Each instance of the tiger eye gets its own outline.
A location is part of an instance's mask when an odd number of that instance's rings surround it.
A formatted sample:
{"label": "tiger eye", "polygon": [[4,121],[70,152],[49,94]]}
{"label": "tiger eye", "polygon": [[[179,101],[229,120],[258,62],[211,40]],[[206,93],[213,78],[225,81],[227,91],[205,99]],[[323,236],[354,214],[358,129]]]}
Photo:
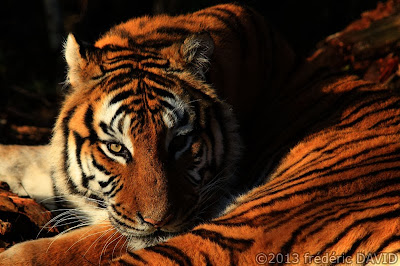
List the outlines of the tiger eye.
{"label": "tiger eye", "polygon": [[109,146],[109,149],[114,152],[117,153],[121,152],[122,148],[122,145],[120,144],[115,143],[111,143]]}

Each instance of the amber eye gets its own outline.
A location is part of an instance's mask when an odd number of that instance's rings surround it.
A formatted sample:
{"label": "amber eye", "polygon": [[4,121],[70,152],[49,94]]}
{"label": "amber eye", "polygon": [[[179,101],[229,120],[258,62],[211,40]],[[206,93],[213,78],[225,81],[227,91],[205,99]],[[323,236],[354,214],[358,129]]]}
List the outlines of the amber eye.
{"label": "amber eye", "polygon": [[121,144],[115,143],[109,143],[107,146],[110,151],[114,153],[119,153],[123,150],[123,146]]}
{"label": "amber eye", "polygon": [[129,150],[122,144],[115,142],[107,142],[109,143],[105,143],[107,148],[109,152],[116,156],[118,156],[122,157],[127,161],[125,162],[129,162],[132,160],[132,156]]}

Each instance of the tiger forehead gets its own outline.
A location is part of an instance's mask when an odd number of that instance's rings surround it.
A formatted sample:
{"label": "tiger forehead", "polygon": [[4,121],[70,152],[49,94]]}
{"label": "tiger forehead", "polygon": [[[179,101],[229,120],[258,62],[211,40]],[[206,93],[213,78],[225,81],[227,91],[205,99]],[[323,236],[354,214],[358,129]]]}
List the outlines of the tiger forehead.
{"label": "tiger forehead", "polygon": [[172,128],[186,126],[192,122],[194,118],[193,113],[184,97],[173,92],[165,88],[157,87],[139,79],[135,81],[131,81],[129,85],[123,86],[117,90],[114,90],[109,93],[103,95],[97,102],[98,109],[96,117],[102,131],[111,135],[110,131],[119,132],[125,135],[135,135],[143,131],[144,127],[148,127],[152,123],[154,128]]}
{"label": "tiger forehead", "polygon": [[131,48],[124,48],[111,45],[102,48],[102,66],[105,71],[119,65],[125,64],[125,66],[130,67],[126,64],[131,64],[131,67],[139,69],[154,68],[167,69],[171,64],[169,58],[162,57],[159,53],[155,52],[148,51],[142,50],[144,49],[139,50]]}

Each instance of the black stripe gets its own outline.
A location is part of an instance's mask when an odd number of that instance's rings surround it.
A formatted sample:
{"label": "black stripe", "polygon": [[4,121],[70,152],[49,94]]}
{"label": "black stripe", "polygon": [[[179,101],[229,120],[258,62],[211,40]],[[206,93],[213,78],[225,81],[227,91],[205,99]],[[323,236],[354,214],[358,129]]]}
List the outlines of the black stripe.
{"label": "black stripe", "polygon": [[[274,174],[277,176],[282,176],[289,170],[294,168],[301,163],[307,158],[317,152],[320,152],[325,149],[332,144],[332,142],[337,140],[341,137],[337,136],[336,136],[332,139],[331,139],[325,143],[321,146],[314,147],[314,148],[310,150],[300,158],[296,161],[292,163],[282,170],[281,170],[277,173]],[[308,165],[312,162],[319,159],[321,159],[317,157],[310,161],[305,164],[302,164],[302,166],[301,170],[297,171],[298,172],[305,168],[303,167],[307,165]],[[327,154],[330,152],[328,151],[324,151],[320,154]],[[279,185],[283,182],[280,182],[275,185],[277,186],[281,186]],[[330,150],[334,151],[334,148]],[[285,180],[282,181],[286,181],[286,178]]]}
{"label": "black stripe", "polygon": [[[394,125],[398,125],[399,121],[399,116],[396,114],[395,114],[391,116],[381,120],[370,127],[368,128],[371,129],[375,129],[382,126],[383,125],[386,127],[389,127]],[[392,124],[387,124],[390,120],[392,120],[396,121]],[[384,125],[385,123],[386,123],[386,125]]]}
{"label": "black stripe", "polygon": [[205,261],[205,265],[208,266],[212,266],[213,264],[211,262],[210,258],[208,254],[204,252],[200,252],[200,253],[203,257]]}
{"label": "black stripe", "polygon": [[[121,221],[116,219],[117,218],[114,218],[111,220],[117,223],[121,226],[128,228],[131,230],[138,231],[138,232],[142,232],[145,230],[141,230],[133,227]],[[112,204],[111,206],[113,206]]]}
{"label": "black stripe", "polygon": [[[330,165],[323,167],[318,168],[314,168],[298,176],[299,171],[297,171],[291,175],[286,177],[283,182],[279,182],[279,184],[272,186],[274,187],[270,187],[265,191],[271,191],[270,195],[275,194],[279,192],[298,185],[303,183],[294,184],[287,187],[282,188],[282,185],[286,184],[290,184],[295,181],[303,179],[303,178],[316,173],[320,173],[326,171],[331,171],[331,173],[336,173],[336,171],[344,171],[345,169],[340,169],[332,171],[331,170],[332,168],[336,166],[340,163],[344,162],[349,159],[355,158],[357,157],[344,157],[338,161],[334,162]],[[360,143],[368,140],[372,140],[378,137],[386,136],[384,135],[380,135],[378,136],[369,136],[359,139],[348,141],[350,142],[343,143],[325,151],[325,154],[329,154],[330,152],[335,150],[339,147],[345,147],[349,145],[354,144]],[[368,150],[364,150],[359,153],[360,156],[366,153],[370,150],[374,150],[374,148]],[[384,144],[377,147],[378,149],[386,146]],[[396,134],[388,134],[387,137],[392,136]],[[348,166],[346,169],[347,170],[353,169]],[[281,189],[273,191],[274,189],[279,187]],[[353,167],[358,167],[361,165],[356,165]],[[323,174],[321,177],[325,176],[327,174]],[[371,157],[368,159],[375,158],[376,157]],[[324,158],[323,156],[320,157]]]}
{"label": "black stripe", "polygon": [[[341,220],[345,220],[348,217],[354,214],[359,212],[363,212],[369,210],[381,209],[385,207],[389,207],[393,206],[393,203],[388,203],[375,206],[360,208],[355,207],[350,209],[336,217],[328,219],[321,225],[316,228],[310,232],[302,238],[311,239],[312,236],[325,229],[329,223],[335,223]],[[337,213],[336,209],[331,211],[331,212],[327,214],[323,214],[315,216],[311,220],[306,223],[301,225],[296,230],[292,232],[290,238],[282,245],[281,249],[285,254],[289,254],[299,235],[304,233],[305,229],[309,228],[314,225],[319,221],[323,220],[325,217],[329,217]],[[351,202],[348,204],[352,204]]]}
{"label": "black stripe", "polygon": [[[92,157],[92,165],[101,172],[106,175],[110,176],[112,173],[108,171],[108,170],[103,167],[103,165],[99,164],[93,156]],[[104,155],[108,157],[98,146],[97,149],[98,150]]]}
{"label": "black stripe", "polygon": [[159,254],[168,259],[178,264],[178,265],[187,266],[193,265],[190,258],[181,250],[175,247],[169,245],[163,244],[161,245],[155,246],[147,248],[146,250]]}
{"label": "black stripe", "polygon": [[[367,148],[356,153],[352,154],[348,157],[342,157],[341,159],[334,162],[333,163],[322,168],[316,168],[312,166],[323,163],[331,158],[339,157],[336,153],[331,157],[326,157],[326,153],[327,154],[333,153],[334,150],[338,148],[347,147],[349,143],[355,144],[359,142],[356,140],[348,143],[344,143],[337,146],[331,149],[329,149],[319,154],[315,160],[321,158],[323,159],[311,164],[307,164],[303,167],[299,169],[296,169],[296,173],[293,174],[286,177],[284,182],[279,182],[279,184],[275,185],[271,190],[275,188],[280,187],[285,184],[298,180],[307,175],[312,174],[316,172],[321,172],[327,170],[331,168],[340,166],[340,164],[347,162],[351,159],[352,160],[374,151],[384,148],[396,143],[396,142],[389,143],[385,143],[381,145],[375,146],[371,148]],[[365,140],[372,140],[380,136],[372,136],[364,138],[361,142]],[[378,155],[376,156],[369,156],[368,160],[380,158],[382,156]],[[298,173],[306,170],[311,168],[313,169],[299,176]],[[364,166],[364,164],[360,164],[357,166]],[[389,154],[384,154],[382,155],[386,156]],[[292,177],[296,176],[296,178]]]}
{"label": "black stripe", "polygon": [[[104,209],[108,208],[106,207],[108,206],[104,203],[104,199],[97,196],[98,195],[90,194],[88,197],[91,199],[95,200],[97,204],[97,207]],[[90,176],[88,177],[90,180],[94,180],[94,176]],[[88,201],[89,203],[93,203],[92,201]]]}
{"label": "black stripe", "polygon": [[254,241],[253,239],[245,239],[226,237],[222,235],[223,234],[217,232],[204,229],[195,229],[189,233],[195,235],[212,242],[218,245],[227,250],[232,251],[237,250],[235,251],[243,252],[247,250],[253,245]]}
{"label": "black stripe", "polygon": [[91,144],[95,143],[98,140],[97,135],[93,127],[93,110],[91,105],[89,105],[85,113],[84,118],[84,122],[85,126],[89,131],[89,136],[88,138]]}
{"label": "black stripe", "polygon": [[100,127],[103,131],[106,134],[110,136],[115,137],[115,136],[114,133],[113,135],[114,131],[111,127],[108,127],[106,123],[102,121],[100,123]]}
{"label": "black stripe", "polygon": [[[273,198],[264,202],[259,203],[246,210],[234,215],[228,218],[231,219],[236,217],[240,217],[254,210],[267,207],[279,202],[287,200],[295,196],[307,195],[319,191],[327,191],[333,187],[341,187],[367,177],[371,179],[371,176],[373,176],[387,172],[400,171],[400,166],[396,166],[398,167],[393,167],[372,171],[366,174],[362,174],[358,176],[344,180],[340,180],[331,182],[327,182],[321,185],[317,185],[309,187],[305,189],[299,190],[278,196],[277,198]],[[343,169],[339,170],[334,170],[324,176],[327,176],[343,172],[354,169]],[[267,195],[271,195],[268,193],[256,199],[256,200],[264,198]],[[371,163],[371,165],[375,165],[375,163]],[[225,219],[221,219],[218,221],[222,221]],[[399,160],[397,158],[396,162]]]}
{"label": "black stripe", "polygon": [[400,100],[395,102],[377,110],[376,109],[372,110],[371,111],[366,113],[356,119],[355,119],[351,122],[341,124],[337,127],[340,129],[348,128],[355,125],[365,119],[372,115],[377,114],[384,111],[391,109],[399,109],[400,107]]}
{"label": "black stripe", "polygon": [[370,106],[376,104],[385,100],[385,99],[378,97],[373,97],[373,98],[363,102],[357,106],[350,112],[346,115],[341,118],[342,122],[343,121],[352,117],[361,111]]}
{"label": "black stripe", "polygon": [[98,181],[99,185],[103,188],[107,187],[108,185],[118,177],[118,175],[114,175],[110,177],[109,178],[107,181]]}
{"label": "black stripe", "polygon": [[400,235],[391,235],[390,237],[383,241],[376,251],[373,253],[378,254],[381,252],[387,247],[393,243],[398,242],[400,241]]}
{"label": "black stripe", "polygon": [[[122,218],[131,222],[135,224],[136,222],[136,221],[129,217],[128,217],[120,212],[120,211],[117,210],[115,205],[111,205],[112,208],[116,214]],[[141,229],[132,228],[135,229],[137,231],[145,231],[143,230],[139,230]],[[122,223],[124,222],[118,221]],[[127,226],[131,228],[133,227]],[[117,205],[120,206],[120,205],[121,204]]]}
{"label": "black stripe", "polygon": [[[316,179],[320,179],[326,177],[339,174],[359,168],[361,166],[365,167],[368,166],[373,165],[377,166],[378,164],[394,162],[399,162],[399,158],[390,159],[384,160],[377,162],[366,163],[361,165],[359,164],[354,166],[350,166],[343,168],[335,170],[327,169],[323,169],[329,171],[317,177],[314,177],[313,180],[308,180],[302,181],[292,185],[290,185],[284,188],[272,191],[267,193],[267,195],[273,195],[300,185],[304,185],[306,183],[311,182]],[[387,171],[400,169],[400,167],[393,167],[391,168],[381,169],[373,171],[369,171],[368,173],[359,176],[344,180],[341,180],[342,184],[346,184],[352,182],[352,180],[355,180],[367,177],[371,175],[376,175]],[[340,185],[340,181],[334,181],[330,183],[326,183],[323,185],[314,187],[315,189],[324,187],[328,184],[332,184]],[[310,171],[307,175],[301,176],[305,177],[313,174],[323,172],[319,169]]]}
{"label": "black stripe", "polygon": [[175,40],[171,40],[169,39],[165,40],[161,39],[157,39],[155,40],[146,40],[140,43],[136,42],[133,41],[135,40],[130,40],[129,45],[142,48],[142,47],[147,48],[160,49],[172,46],[175,43],[180,41],[179,39]]}
{"label": "black stripe", "polygon": [[[139,62],[149,60],[165,60],[164,58],[160,57],[156,54],[142,54],[144,53],[138,54],[143,51],[136,51],[128,55],[119,55],[112,57],[112,56],[108,58],[105,62],[105,63],[110,64],[118,63],[122,61],[130,61]],[[132,50],[122,50],[122,49],[118,51],[114,51],[111,53],[121,52],[125,52],[127,51],[132,52]]]}
{"label": "black stripe", "polygon": [[[289,220],[298,218],[300,215],[304,216],[307,212],[312,212],[321,206],[328,206],[322,209],[318,209],[318,212],[322,212],[331,210],[333,205],[339,207],[349,204],[361,204],[376,200],[399,197],[400,191],[396,190],[389,192],[385,189],[392,187],[396,188],[400,183],[399,179],[393,178],[395,179],[384,180],[373,186],[358,192],[344,196],[338,196],[330,197],[321,201],[319,196],[314,196],[308,200],[309,204],[307,204],[303,207],[299,206],[295,206],[291,208],[286,208],[280,211],[265,212],[257,216],[255,216],[250,219],[245,216],[235,216],[217,220],[212,222],[213,224],[231,226],[242,226],[245,224],[246,226],[255,227],[263,226],[265,231],[270,231],[274,230]],[[313,218],[314,214],[312,213],[305,217],[305,219]],[[345,201],[345,204],[334,204],[339,201]],[[373,196],[366,197],[364,196],[374,192]],[[375,195],[381,190],[385,190],[381,194]],[[364,198],[361,200],[353,201],[358,198]],[[350,198],[351,202],[347,202]],[[294,212],[290,212],[293,210],[297,210]],[[264,225],[268,222],[268,226]],[[290,215],[286,214],[290,213]]]}
{"label": "black stripe", "polygon": [[131,104],[122,104],[117,110],[112,118],[110,122],[111,127],[113,127],[114,122],[117,117],[122,113],[126,113],[124,114],[127,115],[135,112],[132,108]]}
{"label": "black stripe", "polygon": [[103,195],[108,196],[112,193],[114,192],[118,185],[117,181],[116,183],[115,181],[112,185],[111,189],[109,191],[105,192],[103,192]]}
{"label": "black stripe", "polygon": [[172,111],[176,110],[174,109],[176,108],[167,102],[163,100],[159,99],[158,101],[161,105],[170,110]]}
{"label": "black stripe", "polygon": [[348,257],[352,257],[361,244],[367,240],[371,237],[372,233],[369,233],[364,236],[359,238],[354,242],[353,243],[349,250],[344,253],[341,258],[342,258],[342,261],[340,261],[340,259],[332,263],[332,265],[335,265],[339,263],[344,263],[343,259]]}
{"label": "black stripe", "polygon": [[[291,180],[290,181],[297,181],[307,177],[313,174],[322,174],[312,179],[322,178],[333,175],[360,168],[361,173],[361,167],[366,167],[372,165],[378,166],[380,164],[384,163],[399,162],[400,160],[399,158],[394,158],[392,159],[387,159],[379,161],[375,161],[368,163],[358,163],[354,165],[346,166],[336,170],[331,170],[331,168],[335,167],[337,163],[335,163],[329,167],[329,166],[317,169],[314,169]],[[268,192],[268,195],[272,195],[289,189],[300,185],[304,185],[306,183],[314,181],[306,178],[306,180],[298,182],[299,183],[292,184],[286,187],[274,190],[275,191]],[[368,158],[368,160],[375,159],[382,157],[381,155],[377,156]],[[346,161],[345,159],[340,161]],[[350,157],[346,159],[351,159]],[[386,157],[385,155],[382,156]],[[292,183],[294,182],[287,182]]]}
{"label": "black stripe", "polygon": [[[362,166],[377,165],[377,163],[383,163],[394,162],[398,162],[399,160],[400,159],[396,159],[396,157],[398,157],[399,153],[397,148],[394,152],[392,152],[385,154],[373,157],[372,159],[377,159],[386,158],[390,157],[395,156],[395,158],[395,159],[387,159],[383,161],[382,160],[380,161],[370,163],[366,163],[362,164]],[[264,188],[259,190],[259,191],[253,194],[255,195],[246,200],[242,202],[242,204],[247,203],[245,202],[254,201],[263,198],[268,194],[270,190],[268,187],[264,187]],[[367,159],[370,160],[371,160],[371,158]],[[348,166],[347,169],[349,170]],[[281,186],[276,186],[279,187]]]}
{"label": "black stripe", "polygon": [[129,256],[133,259],[137,261],[139,261],[147,265],[148,263],[148,262],[138,255],[133,252],[132,253],[129,249],[127,252]]}
{"label": "black stripe", "polygon": [[133,264],[129,262],[122,258],[118,258],[116,261],[116,263],[121,263],[119,264],[130,266],[134,265],[136,266],[136,264]]}
{"label": "black stripe", "polygon": [[106,89],[108,93],[121,88],[131,83],[134,79],[139,77],[139,75],[137,71],[131,72],[133,71],[130,71],[126,73],[121,73],[118,75],[113,75],[108,79],[104,79],[104,81],[100,83],[101,87]]}
{"label": "black stripe", "polygon": [[130,63],[122,63],[116,66],[114,66],[104,70],[105,73],[109,73],[114,72],[118,70],[126,69],[130,71],[128,72],[131,73],[134,77],[135,75],[133,74],[138,72],[137,71],[134,67],[133,69],[133,64],[129,62]]}
{"label": "black stripe", "polygon": [[192,33],[189,29],[181,27],[171,27],[163,26],[158,28],[157,27],[156,32],[159,33],[171,35],[180,35],[180,36],[184,35],[188,35]]}
{"label": "black stripe", "polygon": [[[173,95],[175,94],[173,94],[168,91],[167,90],[154,87],[152,87],[148,86],[150,87],[146,87],[151,90],[158,95],[162,97],[174,100],[176,100],[175,96]],[[173,86],[169,86],[169,88],[171,87]]]}
{"label": "black stripe", "polygon": [[[117,187],[115,187],[111,190],[108,192],[103,194],[107,194],[109,198],[111,198],[115,197],[115,195],[123,189],[124,185],[125,184],[121,184],[116,190],[114,189]],[[126,220],[128,217],[124,215],[125,216],[123,216]],[[112,194],[110,195],[109,195],[113,190],[115,190]]]}
{"label": "black stripe", "polygon": [[128,91],[123,91],[117,94],[113,97],[109,103],[109,105],[113,105],[114,104],[125,100],[129,98],[130,97],[134,97],[135,95],[133,91],[134,90],[126,90]]}
{"label": "black stripe", "polygon": [[341,233],[336,236],[332,241],[324,245],[324,247],[320,250],[320,254],[322,254],[328,249],[339,242],[342,239],[354,228],[360,225],[372,222],[374,222],[374,223],[386,220],[390,220],[395,219],[400,217],[400,210],[398,209],[396,210],[377,215],[371,216],[361,219],[359,219],[354,222],[350,225],[344,228]]}
{"label": "black stripe", "polygon": [[81,174],[81,183],[83,187],[87,189],[90,178],[89,179],[83,171],[81,157],[80,159],[82,147],[85,140],[85,139],[80,136],[77,132],[74,131],[72,132],[75,139],[76,152],[75,154],[76,160],[80,170]]}
{"label": "black stripe", "polygon": [[[168,60],[166,63],[163,63],[159,64],[161,63],[150,62],[142,63],[141,65],[142,67],[151,68],[166,69],[170,67],[170,64]],[[175,70],[173,71],[180,71],[177,69]]]}
{"label": "black stripe", "polygon": [[[142,71],[146,78],[160,85],[161,87],[166,88],[171,88],[176,86],[176,83],[172,80],[171,79],[164,76],[161,76],[151,72],[143,71]],[[173,98],[173,96],[169,96],[171,98]],[[169,97],[168,96],[164,96],[167,97]]]}
{"label": "black stripe", "polygon": [[65,117],[63,118],[62,123],[62,127],[64,139],[63,156],[63,163],[64,169],[63,167],[64,174],[66,178],[65,182],[67,182],[69,193],[74,194],[82,194],[81,192],[77,190],[77,185],[71,180],[73,179],[68,177],[70,177],[68,169],[69,169],[69,148],[68,143],[70,132],[69,127],[68,125],[77,108],[76,105],[75,107],[68,111]]}

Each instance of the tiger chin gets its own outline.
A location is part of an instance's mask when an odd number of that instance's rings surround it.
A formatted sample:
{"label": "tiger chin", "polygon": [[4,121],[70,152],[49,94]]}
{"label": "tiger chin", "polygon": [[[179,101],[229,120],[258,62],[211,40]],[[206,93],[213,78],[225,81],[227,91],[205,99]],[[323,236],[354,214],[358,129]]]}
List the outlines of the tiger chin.
{"label": "tiger chin", "polygon": [[[191,228],[200,222],[208,220],[218,215],[230,200],[230,185],[234,183],[235,173],[242,146],[236,121],[231,106],[218,97],[216,89],[210,80],[208,71],[213,62],[226,55],[213,52],[222,49],[225,41],[212,32],[213,27],[223,27],[222,22],[213,26],[204,24],[193,26],[194,16],[186,15],[187,25],[182,25],[182,17],[146,17],[132,20],[114,27],[104,35],[93,45],[79,43],[71,33],[65,43],[64,54],[68,67],[67,83],[69,87],[54,129],[50,146],[34,147],[1,146],[0,154],[9,158],[0,164],[0,179],[9,183],[13,191],[20,194],[26,193],[39,200],[54,197],[60,198],[72,208],[69,215],[76,216],[88,225],[111,224],[128,242],[129,249],[138,249],[154,245]],[[219,7],[236,12],[244,10],[234,5]],[[24,174],[12,172],[15,165],[25,169]],[[50,201],[43,201],[52,207],[58,204]],[[178,26],[187,27],[187,31],[179,30]],[[161,25],[158,20],[169,21]]]}

